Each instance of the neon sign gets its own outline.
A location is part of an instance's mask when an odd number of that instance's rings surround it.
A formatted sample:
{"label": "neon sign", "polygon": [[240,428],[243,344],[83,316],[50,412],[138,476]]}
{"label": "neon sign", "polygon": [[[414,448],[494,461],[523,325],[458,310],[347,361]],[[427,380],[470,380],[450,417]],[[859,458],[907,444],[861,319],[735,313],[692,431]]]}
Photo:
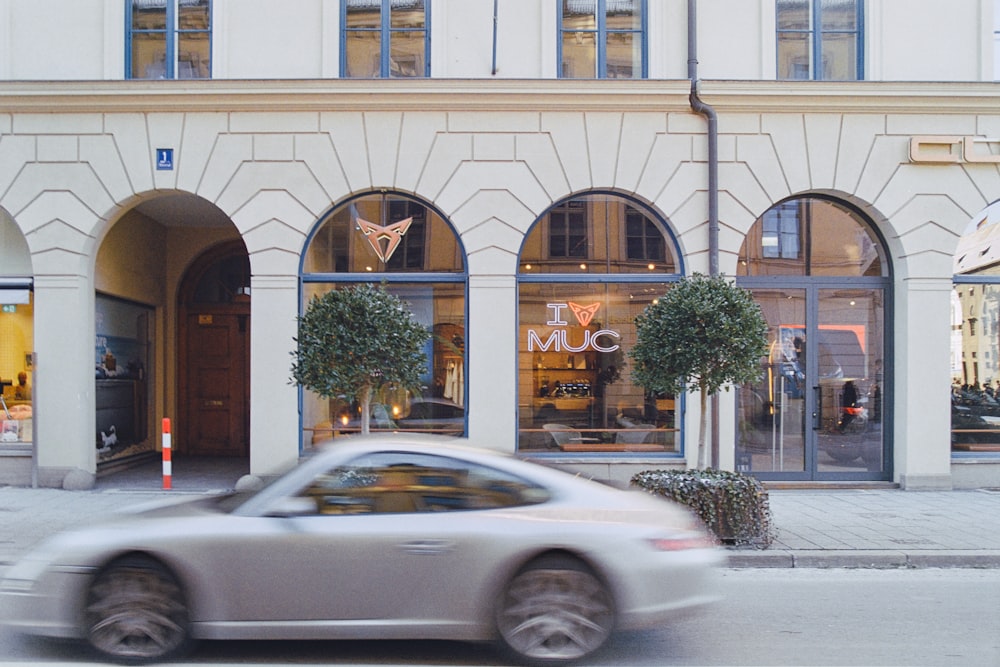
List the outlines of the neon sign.
{"label": "neon sign", "polygon": [[[603,342],[607,338],[621,339],[620,332],[604,328],[594,332],[587,329],[601,303],[585,305],[568,302],[563,303],[550,303],[546,305],[550,313],[550,319],[546,322],[547,326],[557,327],[544,340],[534,328],[527,331],[528,345],[528,352],[582,352],[588,349],[607,353],[616,351],[620,347],[618,343]],[[572,312],[583,330],[583,341],[578,345],[571,344],[568,335],[569,322],[563,318],[563,312],[566,308]]]}

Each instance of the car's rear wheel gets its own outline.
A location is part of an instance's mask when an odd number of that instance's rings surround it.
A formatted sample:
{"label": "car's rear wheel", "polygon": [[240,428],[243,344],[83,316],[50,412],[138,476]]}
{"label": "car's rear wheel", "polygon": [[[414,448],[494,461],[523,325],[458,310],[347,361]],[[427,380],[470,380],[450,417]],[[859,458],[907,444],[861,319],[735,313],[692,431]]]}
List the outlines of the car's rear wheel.
{"label": "car's rear wheel", "polygon": [[88,593],[84,615],[87,642],[104,658],[123,663],[138,664],[176,657],[188,647],[190,641],[188,612],[182,590],[175,576],[159,562],[146,557],[130,556],[112,562],[96,576]]}
{"label": "car's rear wheel", "polygon": [[554,665],[577,660],[598,650],[610,636],[614,625],[614,609],[611,596],[604,584],[586,564],[569,556],[554,555],[539,558],[523,567],[510,581],[502,593],[496,609],[497,630],[503,645],[518,658],[531,664]]}

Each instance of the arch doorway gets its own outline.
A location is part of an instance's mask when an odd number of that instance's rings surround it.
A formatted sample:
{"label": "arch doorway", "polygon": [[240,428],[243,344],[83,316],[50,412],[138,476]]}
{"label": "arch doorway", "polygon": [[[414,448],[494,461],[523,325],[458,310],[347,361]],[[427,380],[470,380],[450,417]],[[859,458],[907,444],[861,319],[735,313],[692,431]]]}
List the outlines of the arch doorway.
{"label": "arch doorway", "polygon": [[217,245],[203,253],[190,267],[181,282],[178,307],[178,404],[180,420],[176,430],[178,453],[190,455],[244,457],[249,455],[249,432],[250,272],[248,255],[242,240],[236,240]]}
{"label": "arch doorway", "polygon": [[853,208],[833,199],[811,196],[787,200],[769,209],[752,227],[741,250],[737,284],[751,290],[769,325],[770,354],[762,360],[761,380],[739,387],[736,456],[737,468],[765,479],[862,481],[891,479],[891,413],[888,409],[892,370],[889,342],[891,277],[888,259],[874,225]]}

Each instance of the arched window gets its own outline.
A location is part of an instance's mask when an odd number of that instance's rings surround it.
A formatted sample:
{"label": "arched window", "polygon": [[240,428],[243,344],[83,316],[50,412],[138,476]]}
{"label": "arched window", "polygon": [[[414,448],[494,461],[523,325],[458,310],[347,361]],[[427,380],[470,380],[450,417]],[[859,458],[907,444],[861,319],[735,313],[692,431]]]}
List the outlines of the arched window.
{"label": "arched window", "polygon": [[[432,334],[425,351],[429,362],[419,387],[384,391],[373,399],[371,431],[382,430],[427,432],[460,435],[466,431],[465,351],[466,293],[466,265],[464,251],[452,227],[430,206],[408,195],[391,193],[363,195],[336,207],[318,224],[309,241],[302,260],[302,296],[300,308],[304,309],[312,297],[358,282],[381,283],[409,306],[416,320],[428,328]],[[303,389],[304,446],[360,430],[358,405],[347,398],[325,400]]]}
{"label": "arched window", "polygon": [[766,211],[751,228],[740,251],[737,283],[751,291],[769,323],[770,353],[762,362],[760,381],[741,386],[738,393],[737,467],[766,478],[876,480],[891,479],[890,430],[891,417],[884,409],[891,386],[891,366],[887,359],[887,297],[892,286],[887,257],[875,226],[853,207],[827,197],[809,196],[782,201]]}
{"label": "arched window", "polygon": [[952,454],[959,457],[1000,455],[1000,383],[1000,298],[1000,200],[975,215],[959,241],[954,260],[954,286],[952,294],[951,405],[952,435]]}
{"label": "arched window", "polygon": [[627,352],[636,340],[634,318],[665,291],[682,270],[676,246],[663,221],[644,205],[615,194],[591,193],[561,201],[539,218],[524,240],[519,264],[519,336],[518,363],[519,449],[523,451],[680,453],[679,397],[652,394],[631,381]]}

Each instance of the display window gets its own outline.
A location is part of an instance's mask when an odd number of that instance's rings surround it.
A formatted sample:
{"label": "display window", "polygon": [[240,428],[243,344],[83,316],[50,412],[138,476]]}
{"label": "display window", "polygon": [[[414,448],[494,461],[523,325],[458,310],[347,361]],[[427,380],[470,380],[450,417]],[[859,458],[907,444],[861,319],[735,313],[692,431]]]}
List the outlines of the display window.
{"label": "display window", "polygon": [[627,351],[636,343],[635,318],[667,290],[678,272],[678,253],[665,225],[641,204],[613,194],[585,194],[557,204],[538,221],[527,236],[522,250],[519,277],[518,387],[519,451],[566,453],[681,453],[681,397],[654,393],[632,382]]}
{"label": "display window", "polygon": [[30,280],[19,287],[15,281],[0,285],[0,390],[0,446],[21,443],[31,443],[33,438],[33,392],[34,382],[33,327],[33,294],[29,288]]}
{"label": "display window", "polygon": [[0,447],[16,447],[33,441],[34,355],[33,349],[34,299],[30,254],[25,238],[14,221],[4,210],[0,209]]}
{"label": "display window", "polygon": [[[407,306],[415,320],[431,333],[424,350],[428,363],[417,387],[381,387],[372,398],[370,431],[418,432],[460,436],[466,433],[466,281],[464,251],[453,229],[439,213],[414,198],[399,194],[365,195],[333,210],[317,227],[303,257],[301,309],[314,297],[358,282],[378,282]],[[355,397],[345,395],[327,399],[302,388],[303,448],[309,448],[337,437],[361,431],[361,408]]]}
{"label": "display window", "polygon": [[951,445],[953,456],[1000,456],[1000,332],[1000,255],[992,249],[1000,246],[996,241],[1000,235],[1000,202],[993,204],[974,218],[959,243],[954,262],[955,274],[952,294],[951,349]]}
{"label": "display window", "polygon": [[97,295],[95,301],[95,392],[96,426],[95,444],[99,463],[106,463],[110,461],[155,451],[155,445],[149,416],[151,412],[148,369],[152,366],[152,328],[154,308],[104,295]]}

